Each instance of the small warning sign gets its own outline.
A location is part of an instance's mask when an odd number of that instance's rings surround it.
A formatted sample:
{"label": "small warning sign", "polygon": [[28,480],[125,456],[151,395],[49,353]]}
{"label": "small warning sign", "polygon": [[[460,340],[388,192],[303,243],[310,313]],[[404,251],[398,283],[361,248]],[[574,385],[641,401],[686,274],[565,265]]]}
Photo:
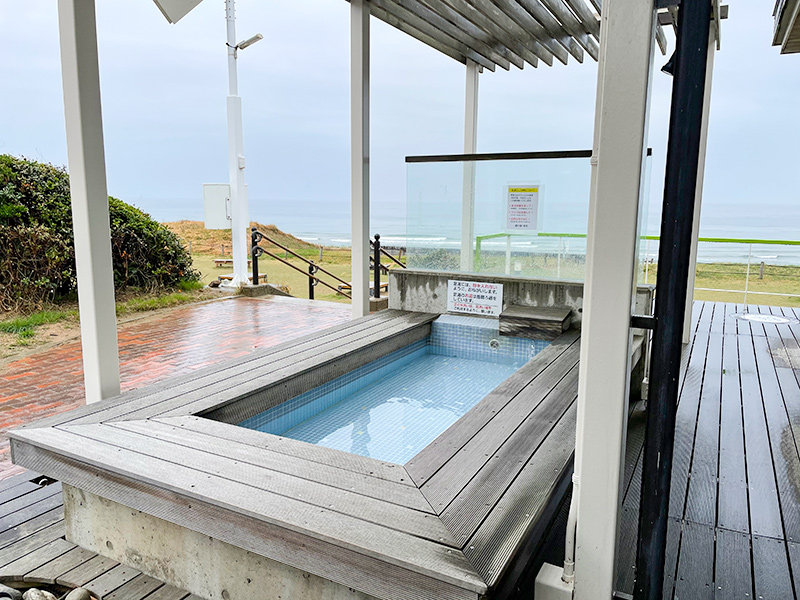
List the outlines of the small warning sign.
{"label": "small warning sign", "polygon": [[487,316],[499,316],[502,311],[503,297],[503,284],[448,280],[448,311]]}

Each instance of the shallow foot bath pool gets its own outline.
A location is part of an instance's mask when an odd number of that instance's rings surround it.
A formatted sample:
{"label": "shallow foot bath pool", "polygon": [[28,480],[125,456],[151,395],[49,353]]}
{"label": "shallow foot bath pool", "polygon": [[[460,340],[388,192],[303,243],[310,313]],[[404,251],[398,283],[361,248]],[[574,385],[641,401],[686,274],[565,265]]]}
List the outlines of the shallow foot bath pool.
{"label": "shallow foot bath pool", "polygon": [[398,464],[405,463],[436,438],[528,360],[549,344],[545,341],[499,336],[497,320],[445,315],[433,322],[430,337],[410,345],[239,423],[244,427]]}

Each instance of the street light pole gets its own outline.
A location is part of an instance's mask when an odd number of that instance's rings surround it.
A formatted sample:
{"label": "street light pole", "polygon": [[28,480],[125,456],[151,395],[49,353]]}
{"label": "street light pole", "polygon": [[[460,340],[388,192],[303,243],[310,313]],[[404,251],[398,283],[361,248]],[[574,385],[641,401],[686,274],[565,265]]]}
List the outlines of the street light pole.
{"label": "street light pole", "polygon": [[248,251],[249,209],[244,175],[245,163],[243,147],[242,105],[238,92],[237,60],[238,48],[236,40],[235,17],[235,0],[226,0],[227,41],[229,92],[227,98],[227,118],[230,192],[232,229],[233,278],[231,284],[237,288],[249,283],[247,264]]}

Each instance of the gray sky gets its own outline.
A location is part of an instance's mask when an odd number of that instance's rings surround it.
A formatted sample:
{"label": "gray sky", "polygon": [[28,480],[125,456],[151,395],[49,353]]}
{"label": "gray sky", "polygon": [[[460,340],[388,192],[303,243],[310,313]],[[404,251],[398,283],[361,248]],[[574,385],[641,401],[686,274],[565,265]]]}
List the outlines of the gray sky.
{"label": "gray sky", "polygon": [[[151,0],[97,0],[100,57],[109,193],[156,213],[167,201],[195,198],[200,208],[201,183],[227,181],[225,98],[227,92],[224,9],[220,0],[204,2],[177,25],[168,24]],[[240,54],[239,75],[243,101],[248,184],[254,212],[269,211],[270,205],[289,202],[302,208],[309,197],[327,202],[333,211],[349,211],[349,4],[343,0],[238,0],[239,39],[261,32],[265,39]],[[773,0],[731,0],[730,19],[724,23],[723,48],[715,66],[703,225],[707,231],[725,228],[725,214],[740,216],[748,205],[767,238],[780,235],[800,238],[800,223],[764,210],[764,204],[800,207],[796,181],[800,55],[782,56],[771,45]],[[463,143],[464,66],[373,18],[372,37],[372,189],[374,212],[405,204],[405,155],[461,152]],[[66,161],[58,47],[56,0],[0,1],[0,151],[63,165]],[[597,65],[587,57],[586,63],[487,73],[481,76],[478,148],[481,152],[591,148]],[[657,72],[654,86],[650,142],[654,150],[651,231],[661,195],[671,79]],[[667,58],[657,56],[657,70]]]}

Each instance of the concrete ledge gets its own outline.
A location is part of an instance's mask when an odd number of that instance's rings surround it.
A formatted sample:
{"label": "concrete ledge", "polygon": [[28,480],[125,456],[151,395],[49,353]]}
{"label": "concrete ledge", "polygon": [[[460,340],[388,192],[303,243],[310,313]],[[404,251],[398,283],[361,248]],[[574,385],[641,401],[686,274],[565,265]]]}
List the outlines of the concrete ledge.
{"label": "concrete ledge", "polygon": [[252,600],[256,598],[282,598],[288,600],[377,600],[376,598],[323,578],[242,549],[159,518],[149,515],[68,485],[63,485],[63,494],[66,519],[66,538],[82,547],[137,569],[150,576],[210,600]]}
{"label": "concrete ledge", "polygon": [[[405,269],[392,269],[389,273],[390,288],[392,292],[389,298],[389,308],[412,311],[443,314],[447,312],[447,280],[455,280],[496,283],[503,284],[503,308],[513,305],[540,307],[561,307],[571,309],[571,323],[579,327],[582,319],[583,289],[583,282],[552,279],[538,279],[506,276]],[[639,285],[637,289],[635,310],[637,314],[652,315],[652,302],[655,288],[651,285]]]}
{"label": "concrete ledge", "polygon": [[242,286],[240,289],[242,295],[249,297],[256,297],[268,295],[274,295],[288,297],[292,297],[291,295],[271,284],[267,283],[261,283],[261,284]]}
{"label": "concrete ledge", "polygon": [[370,312],[377,312],[383,310],[389,309],[389,296],[383,296],[379,298],[370,297]]}

